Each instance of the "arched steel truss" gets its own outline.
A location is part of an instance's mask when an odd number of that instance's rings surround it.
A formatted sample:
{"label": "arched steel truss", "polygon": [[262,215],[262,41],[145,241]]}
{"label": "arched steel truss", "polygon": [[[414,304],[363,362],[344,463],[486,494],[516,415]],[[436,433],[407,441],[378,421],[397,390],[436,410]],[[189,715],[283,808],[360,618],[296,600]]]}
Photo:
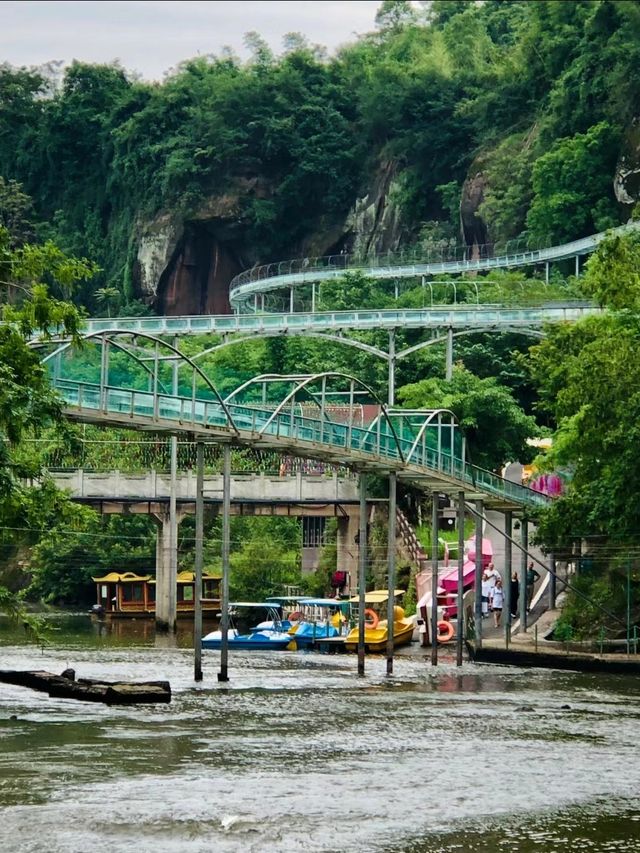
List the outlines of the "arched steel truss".
{"label": "arched steel truss", "polygon": [[[209,355],[232,345],[254,341],[258,338],[300,336],[316,338],[359,349],[385,361],[393,358],[398,361],[426,347],[447,342],[449,333],[435,337],[394,353],[391,353],[374,346],[342,334],[332,334],[292,329],[286,332],[266,330],[248,335],[225,335],[221,342],[198,353],[191,357],[193,361],[199,360]],[[530,337],[542,338],[546,335],[542,330],[526,327],[509,326],[499,327],[492,325],[453,332],[451,336],[455,338],[477,334],[484,334],[490,332],[517,334]]]}
{"label": "arched steel truss", "polygon": [[[158,401],[161,385],[165,396],[179,397],[177,387],[170,391],[160,382],[159,375],[160,364],[167,361],[190,367],[192,371],[191,398],[194,406],[197,398],[196,385],[196,377],[200,378],[212,393],[225,415],[228,425],[234,432],[238,432],[226,403],[204,371],[187,356],[179,351],[173,344],[147,333],[125,331],[116,329],[89,333],[82,336],[82,342],[97,343],[102,347],[99,379],[96,383],[79,382],[79,385],[98,387],[102,409],[106,409],[109,386],[109,348],[114,347],[125,354],[149,374],[152,386],[150,392],[153,396],[155,414],[158,410]],[[43,359],[43,363],[54,362],[57,383],[75,381],[61,376],[60,361],[65,354],[72,351],[73,342],[68,340]],[[138,349],[146,355],[141,358],[132,348],[122,344],[118,339],[132,338],[134,343],[140,338],[154,344],[153,350]],[[159,355],[161,350],[169,351],[171,355],[165,356]]]}
{"label": "arched steel truss", "polygon": [[[378,445],[381,436],[392,439],[395,443],[399,460],[404,461],[404,455],[400,439],[384,405],[370,386],[356,378],[340,372],[328,371],[315,374],[297,374],[289,375],[265,374],[252,378],[241,385],[225,398],[225,402],[230,404],[252,388],[261,388],[262,408],[268,403],[265,392],[268,384],[289,385],[289,391],[276,403],[274,408],[266,413],[267,417],[258,430],[259,434],[267,434],[271,425],[287,410],[292,425],[297,417],[304,420],[305,415],[295,415],[295,409],[300,397],[311,402],[317,410],[320,423],[320,441],[322,441],[325,427],[329,429],[332,425],[346,430],[346,440],[351,446],[356,426],[354,422],[355,397],[364,394],[373,404],[378,406],[380,413],[375,420],[380,420],[381,428],[377,432]],[[326,409],[336,394],[346,398],[342,405],[348,408],[349,416],[346,424],[337,424]],[[256,406],[255,402],[241,403],[236,404],[248,407]],[[337,384],[340,389],[337,391],[330,386]]]}

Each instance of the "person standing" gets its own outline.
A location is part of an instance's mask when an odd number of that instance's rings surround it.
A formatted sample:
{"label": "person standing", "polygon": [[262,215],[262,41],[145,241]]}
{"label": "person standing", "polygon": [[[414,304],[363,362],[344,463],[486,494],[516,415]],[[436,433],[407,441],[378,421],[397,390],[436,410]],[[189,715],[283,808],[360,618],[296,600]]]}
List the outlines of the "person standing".
{"label": "person standing", "polygon": [[529,562],[526,574],[526,593],[527,613],[530,612],[532,598],[533,596],[535,583],[540,577],[539,573],[535,570],[533,561]]}
{"label": "person standing", "polygon": [[490,562],[487,567],[486,572],[488,578],[493,588],[498,580],[502,580],[501,575],[495,567],[493,562]]}
{"label": "person standing", "polygon": [[518,575],[516,571],[514,571],[510,583],[510,613],[512,620],[518,617],[518,606],[520,587]]}
{"label": "person standing", "polygon": [[487,574],[485,569],[482,576],[481,596],[482,598],[482,614],[483,618],[487,617],[489,613],[489,603],[490,595],[492,591],[493,585]]}
{"label": "person standing", "polygon": [[494,628],[500,628],[501,617],[504,601],[504,592],[502,584],[502,580],[498,578],[493,589],[491,597],[491,607],[494,618]]}

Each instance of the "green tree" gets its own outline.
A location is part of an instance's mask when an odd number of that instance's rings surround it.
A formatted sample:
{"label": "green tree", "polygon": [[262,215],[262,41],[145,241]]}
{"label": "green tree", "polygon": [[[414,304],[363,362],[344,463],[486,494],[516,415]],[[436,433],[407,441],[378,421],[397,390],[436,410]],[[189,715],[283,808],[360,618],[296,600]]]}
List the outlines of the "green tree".
{"label": "green tree", "polygon": [[612,180],[619,144],[619,133],[604,121],[573,137],[559,140],[534,163],[532,181],[534,195],[527,217],[527,224],[532,241],[568,241],[614,225],[618,222],[612,190]]}
{"label": "green tree", "polygon": [[527,439],[536,437],[540,431],[532,417],[525,414],[519,407],[508,390],[492,378],[480,379],[462,367],[454,367],[452,382],[441,379],[427,379],[401,387],[398,391],[398,397],[404,405],[410,408],[445,408],[453,411],[466,436],[471,460],[474,464],[492,470],[498,470],[506,463],[512,461],[529,462],[534,456],[532,448],[527,445]]}
{"label": "green tree", "polygon": [[640,232],[635,230],[628,234],[608,236],[600,242],[597,249],[587,261],[585,273],[580,282],[581,288],[601,304],[610,308],[640,310]]}

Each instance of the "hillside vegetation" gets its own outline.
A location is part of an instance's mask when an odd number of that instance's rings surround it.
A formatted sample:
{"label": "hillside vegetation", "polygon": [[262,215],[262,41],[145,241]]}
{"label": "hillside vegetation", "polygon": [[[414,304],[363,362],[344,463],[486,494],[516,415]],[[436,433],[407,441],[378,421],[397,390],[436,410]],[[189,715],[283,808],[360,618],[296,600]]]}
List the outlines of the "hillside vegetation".
{"label": "hillside vegetation", "polygon": [[[531,243],[577,238],[627,219],[632,198],[622,205],[614,198],[613,181],[617,161],[632,149],[640,88],[640,6],[625,0],[580,0],[576,2],[433,2],[422,11],[408,3],[387,0],[380,5],[376,29],[330,57],[295,33],[286,38],[282,53],[276,57],[256,32],[245,36],[252,58],[244,63],[228,52],[185,61],[161,83],[140,82],[118,65],[71,64],[60,80],[54,70],[0,67],[0,175],[20,182],[33,199],[42,230],[68,251],[94,259],[104,270],[93,285],[117,288],[126,304],[138,296],[136,257],[141,227],[161,211],[202,220],[213,200],[234,199],[224,218],[236,226],[234,247],[241,265],[296,255],[307,244],[328,252],[354,240],[354,228],[344,219],[357,200],[372,190],[381,173],[392,175],[391,195],[400,220],[386,240],[408,242],[460,241],[460,201],[468,215],[466,240],[477,224],[488,241],[504,240],[524,234]],[[481,173],[482,193],[470,207],[463,191],[466,179]],[[98,308],[92,287],[78,295],[92,309]]]}
{"label": "hillside vegetation", "polygon": [[[483,244],[518,240],[530,246],[572,239],[619,224],[634,214],[640,170],[640,4],[623,0],[581,0],[577,2],[438,2],[421,6],[388,0],[380,5],[376,29],[331,56],[292,33],[277,57],[256,32],[246,35],[252,58],[244,63],[229,53],[187,60],[160,83],[138,81],[122,67],[73,63],[60,78],[55,67],[31,69],[0,66],[0,271],[17,305],[5,311],[3,385],[0,394],[0,459],[2,544],[16,567],[20,549],[31,551],[32,594],[72,602],[91,592],[90,575],[125,553],[147,563],[153,554],[153,530],[138,520],[106,521],[57,497],[52,489],[25,491],[20,478],[36,475],[42,460],[20,441],[43,433],[66,450],[78,435],[77,429],[60,426],[60,411],[26,338],[53,316],[77,327],[78,315],[58,300],[67,299],[91,313],[119,314],[163,310],[162,295],[145,286],[141,246],[167,220],[175,237],[164,265],[187,244],[189,229],[205,229],[230,258],[223,284],[241,267],[305,253],[447,247],[461,241],[477,253]],[[640,608],[637,424],[640,352],[640,241],[633,235],[606,239],[576,282],[572,268],[555,265],[549,287],[533,273],[494,273],[481,279],[456,281],[459,300],[513,302],[591,296],[610,310],[606,315],[550,331],[540,344],[512,332],[456,339],[453,379],[445,382],[443,346],[430,346],[397,363],[397,399],[409,406],[451,406],[465,427],[474,461],[496,470],[511,459],[530,460],[527,439],[548,429],[554,436],[553,450],[541,465],[567,473],[568,491],[539,520],[540,542],[564,556],[586,541],[591,569],[580,578],[581,590],[617,614],[618,623],[603,625],[602,609],[568,603],[565,632],[590,635],[602,626],[619,636],[629,607],[636,622]],[[386,364],[367,353],[327,341],[276,338],[250,341],[210,354],[199,362],[223,394],[257,373],[341,370],[358,376],[385,398]],[[234,589],[248,595],[265,541],[274,554],[264,594],[280,583],[297,581],[295,521],[276,530],[236,523]],[[318,307],[329,310],[394,305],[388,289],[353,272],[318,294]],[[399,305],[423,306],[426,290],[402,282]],[[397,333],[398,351],[425,338],[420,329]],[[221,342],[213,337],[184,340],[187,355]],[[192,534],[185,523],[181,565],[190,566]],[[219,531],[214,524],[207,533],[212,565],[218,552]],[[361,333],[361,341],[384,348],[385,332]],[[114,382],[123,366],[116,354],[111,361]],[[201,264],[194,237],[189,265]],[[443,302],[453,299],[452,292],[435,288]],[[335,569],[335,542],[326,567]],[[82,352],[88,371],[96,356]]]}

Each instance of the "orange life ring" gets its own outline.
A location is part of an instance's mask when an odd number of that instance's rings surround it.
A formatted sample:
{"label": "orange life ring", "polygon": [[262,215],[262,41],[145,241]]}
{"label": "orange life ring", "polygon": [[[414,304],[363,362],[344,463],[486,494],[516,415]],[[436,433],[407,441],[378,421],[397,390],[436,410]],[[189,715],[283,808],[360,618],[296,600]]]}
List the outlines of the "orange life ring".
{"label": "orange life ring", "polygon": [[438,643],[444,643],[449,642],[454,636],[455,630],[453,626],[449,621],[442,620],[437,622],[438,634]]}
{"label": "orange life ring", "polygon": [[[378,614],[372,609],[368,608],[364,610],[365,622],[365,626],[368,628],[373,629],[377,628],[380,620]],[[368,615],[369,619],[366,619]]]}

